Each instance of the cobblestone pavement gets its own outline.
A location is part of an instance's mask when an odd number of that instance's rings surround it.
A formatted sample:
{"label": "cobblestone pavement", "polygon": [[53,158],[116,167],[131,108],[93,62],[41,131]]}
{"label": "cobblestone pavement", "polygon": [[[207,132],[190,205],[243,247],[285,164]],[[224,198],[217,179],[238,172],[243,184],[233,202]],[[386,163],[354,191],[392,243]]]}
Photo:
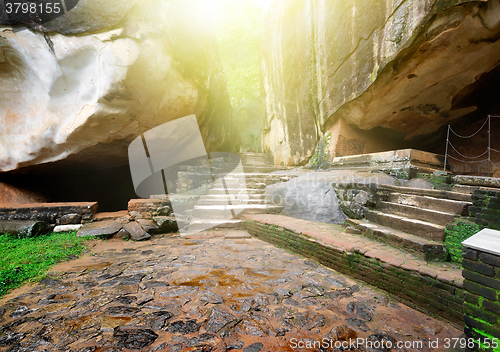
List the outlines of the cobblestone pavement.
{"label": "cobblestone pavement", "polygon": [[[49,276],[36,286],[26,286],[12,293],[0,301],[0,351],[125,351],[130,350],[155,351],[325,351],[450,351],[444,347],[444,339],[463,336],[461,331],[445,322],[429,317],[393,300],[386,293],[317,264],[253,238],[228,239],[222,232],[213,232],[208,236],[198,239],[163,237],[140,243],[117,240],[97,241],[92,251],[79,259],[58,265]],[[337,346],[344,340],[369,337],[374,346],[402,341],[440,341],[441,349],[413,348],[372,349],[361,346],[357,348],[298,348],[320,343]]]}

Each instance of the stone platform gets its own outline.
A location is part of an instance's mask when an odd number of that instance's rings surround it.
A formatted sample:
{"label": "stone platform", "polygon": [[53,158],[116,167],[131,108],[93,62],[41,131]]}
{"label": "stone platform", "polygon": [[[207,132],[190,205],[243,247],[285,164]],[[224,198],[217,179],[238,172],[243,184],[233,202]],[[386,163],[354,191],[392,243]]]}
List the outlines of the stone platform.
{"label": "stone platform", "polygon": [[331,167],[340,169],[345,168],[361,171],[382,171],[391,175],[409,179],[416,177],[416,173],[432,173],[435,171],[443,171],[444,165],[444,156],[412,149],[399,150],[376,153],[347,156],[334,158]]}
{"label": "stone platform", "polygon": [[315,260],[326,266],[352,276],[393,294],[409,304],[442,317],[459,325],[463,325],[463,281],[461,269],[456,264],[435,262],[429,263],[414,255],[380,242],[359,235],[346,233],[342,227],[337,225],[318,223],[291,218],[279,215],[247,215],[247,230],[251,235],[285,249]]}

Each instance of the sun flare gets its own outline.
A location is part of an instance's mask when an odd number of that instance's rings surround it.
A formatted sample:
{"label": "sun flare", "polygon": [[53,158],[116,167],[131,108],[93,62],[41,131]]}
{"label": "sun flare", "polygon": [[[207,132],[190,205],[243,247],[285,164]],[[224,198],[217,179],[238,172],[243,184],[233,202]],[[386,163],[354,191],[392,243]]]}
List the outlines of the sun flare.
{"label": "sun flare", "polygon": [[189,4],[191,10],[189,14],[198,26],[209,31],[214,31],[217,33],[226,23],[231,21],[235,17],[235,13],[245,13],[246,9],[252,8],[259,12],[267,12],[271,6],[274,0],[186,0]]}

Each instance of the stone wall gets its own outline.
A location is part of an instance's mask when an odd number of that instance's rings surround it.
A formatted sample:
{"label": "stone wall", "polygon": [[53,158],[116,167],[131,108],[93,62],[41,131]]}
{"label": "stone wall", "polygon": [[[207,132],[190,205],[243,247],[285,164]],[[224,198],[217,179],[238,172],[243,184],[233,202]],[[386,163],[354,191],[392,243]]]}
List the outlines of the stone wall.
{"label": "stone wall", "polygon": [[146,219],[150,218],[158,212],[158,209],[167,208],[171,210],[172,206],[170,200],[166,198],[167,199],[133,199],[129,201],[128,206],[128,210],[131,215],[135,218],[146,218]]}
{"label": "stone wall", "polygon": [[0,220],[26,220],[41,221],[53,224],[78,224],[84,221],[90,221],[97,212],[98,208],[98,204],[95,202],[83,202],[81,203],[40,203],[18,204],[0,204]]}
{"label": "stone wall", "polygon": [[500,232],[488,229],[481,232],[464,242],[463,259],[464,295],[465,301],[464,305],[465,317],[465,332],[468,337],[476,340],[476,346],[469,351],[500,351],[500,253],[498,243],[500,239]]}
{"label": "stone wall", "polygon": [[500,191],[476,190],[472,198],[473,202],[473,206],[469,208],[469,214],[475,223],[485,228],[500,230]]}
{"label": "stone wall", "polygon": [[365,140],[352,138],[353,139],[347,139],[340,135],[336,145],[335,153],[336,157],[356,155],[364,153],[366,145]]}

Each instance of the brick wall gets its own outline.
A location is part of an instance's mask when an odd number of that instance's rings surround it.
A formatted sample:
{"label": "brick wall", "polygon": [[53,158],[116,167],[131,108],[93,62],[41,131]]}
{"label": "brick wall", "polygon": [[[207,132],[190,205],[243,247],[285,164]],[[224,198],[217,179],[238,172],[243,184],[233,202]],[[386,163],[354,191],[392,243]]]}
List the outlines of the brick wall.
{"label": "brick wall", "polygon": [[[463,254],[463,276],[465,280],[463,285],[465,290],[464,295],[465,301],[464,305],[466,330],[465,331],[467,336],[484,342],[484,339],[488,339],[496,338],[500,345],[500,257],[483,252],[470,249],[464,249]],[[493,349],[484,348],[483,350],[489,351],[493,351]],[[482,350],[476,346],[475,351]],[[499,348],[494,351],[500,351]]]}
{"label": "brick wall", "polygon": [[368,257],[355,250],[348,252],[340,248],[330,246],[284,228],[261,223],[247,219],[246,226],[249,233],[260,239],[282,248],[290,250],[305,257],[313,259],[326,266],[366,282],[390,293],[411,305],[444,318],[458,325],[463,325],[463,289],[461,283],[451,282],[445,278],[421,275],[418,271],[409,270],[386,263],[378,259]]}
{"label": "brick wall", "polygon": [[354,155],[363,154],[365,150],[366,142],[361,139],[346,139],[343,135],[339,135],[337,143],[335,147],[335,157],[348,156]]}
{"label": "brick wall", "polygon": [[500,191],[476,190],[472,196],[473,206],[469,208],[469,215],[475,223],[483,227],[496,230],[500,230]]}

